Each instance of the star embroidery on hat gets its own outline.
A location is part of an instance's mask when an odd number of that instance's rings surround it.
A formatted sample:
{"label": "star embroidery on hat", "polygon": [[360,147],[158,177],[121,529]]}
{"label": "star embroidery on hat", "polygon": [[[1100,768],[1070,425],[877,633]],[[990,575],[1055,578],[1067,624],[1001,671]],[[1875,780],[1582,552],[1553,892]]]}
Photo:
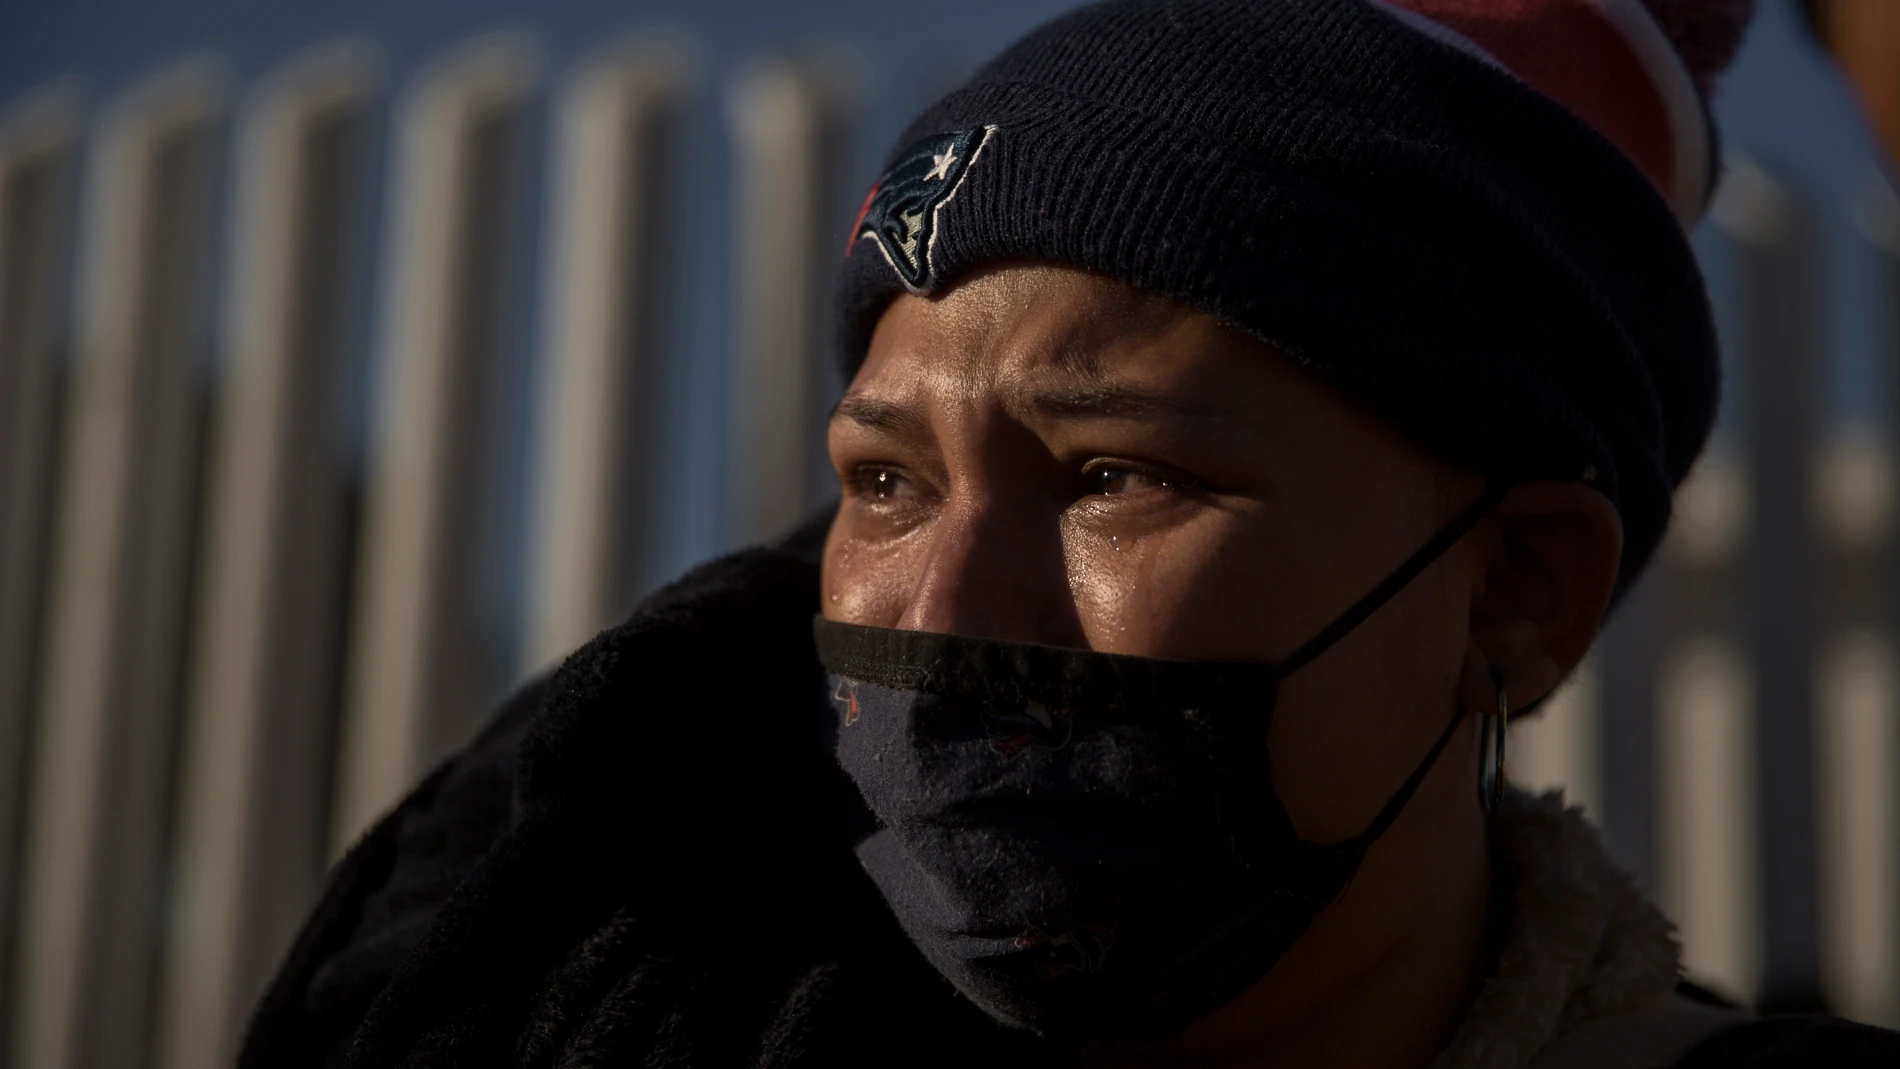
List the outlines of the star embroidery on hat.
{"label": "star embroidery on hat", "polygon": [[933,153],[933,167],[925,176],[925,180],[940,180],[947,179],[949,175],[949,170],[958,160],[955,151],[955,145],[941,153]]}

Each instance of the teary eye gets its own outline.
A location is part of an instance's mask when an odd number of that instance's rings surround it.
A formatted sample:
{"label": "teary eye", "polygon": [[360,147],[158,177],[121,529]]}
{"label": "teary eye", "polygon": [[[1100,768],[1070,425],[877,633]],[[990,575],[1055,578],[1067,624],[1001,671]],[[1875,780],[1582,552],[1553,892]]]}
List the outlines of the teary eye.
{"label": "teary eye", "polygon": [[1085,469],[1083,476],[1084,492],[1089,494],[1116,495],[1154,489],[1191,490],[1199,485],[1196,480],[1174,473],[1163,473],[1124,463],[1104,463]]}
{"label": "teary eye", "polygon": [[851,489],[860,496],[875,500],[888,500],[899,496],[908,490],[908,482],[900,472],[888,467],[873,465],[863,465],[853,470],[850,477]]}
{"label": "teary eye", "polygon": [[1145,473],[1126,468],[1104,467],[1086,473],[1085,478],[1089,493],[1109,495],[1123,493],[1146,487],[1157,482],[1148,478]]}

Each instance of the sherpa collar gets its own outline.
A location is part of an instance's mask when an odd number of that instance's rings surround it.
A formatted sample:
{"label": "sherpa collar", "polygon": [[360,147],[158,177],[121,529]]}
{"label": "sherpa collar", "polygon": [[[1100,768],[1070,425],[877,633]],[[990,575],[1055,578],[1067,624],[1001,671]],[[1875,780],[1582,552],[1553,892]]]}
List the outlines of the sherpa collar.
{"label": "sherpa collar", "polygon": [[1655,1010],[1668,1004],[1680,977],[1680,950],[1671,922],[1642,895],[1631,876],[1612,861],[1597,831],[1576,807],[1565,808],[1560,792],[1535,796],[1512,790],[1496,814],[1490,829],[1494,863],[1499,867],[1508,913],[1497,961],[1447,1048],[1433,1063],[1433,1069],[1520,1069],[1557,1039],[1597,1020]]}

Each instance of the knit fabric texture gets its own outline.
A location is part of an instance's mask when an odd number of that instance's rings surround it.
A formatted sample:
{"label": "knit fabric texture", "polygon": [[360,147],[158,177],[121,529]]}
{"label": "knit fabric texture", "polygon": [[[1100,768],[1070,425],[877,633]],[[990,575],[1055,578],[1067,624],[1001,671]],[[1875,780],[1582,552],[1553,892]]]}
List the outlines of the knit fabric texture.
{"label": "knit fabric texture", "polygon": [[[1670,496],[1703,447],[1716,409],[1720,366],[1704,285],[1684,233],[1662,197],[1631,161],[1589,125],[1503,71],[1422,35],[1361,0],[1115,0],[1079,9],[1033,32],[924,113],[904,134],[854,231],[839,281],[839,341],[847,374],[856,372],[880,314],[899,293],[939,294],[977,266],[1008,260],[1049,261],[1100,273],[1176,298],[1275,346],[1449,462],[1497,477],[1589,479],[1617,505],[1626,532],[1619,590],[1643,569],[1667,525]],[[921,199],[909,192],[934,173],[947,194]],[[889,240],[872,231],[897,219]]]}

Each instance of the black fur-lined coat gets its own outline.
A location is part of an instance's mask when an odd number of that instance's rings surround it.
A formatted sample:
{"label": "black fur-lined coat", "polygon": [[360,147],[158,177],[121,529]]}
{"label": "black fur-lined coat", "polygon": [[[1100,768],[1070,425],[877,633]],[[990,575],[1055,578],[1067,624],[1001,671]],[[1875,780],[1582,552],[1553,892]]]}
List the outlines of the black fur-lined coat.
{"label": "black fur-lined coat", "polygon": [[[995,1023],[956,994],[912,946],[853,857],[851,828],[864,826],[862,804],[819,740],[827,705],[808,623],[819,601],[814,537],[792,547],[741,553],[697,569],[511,700],[465,750],[436,771],[344,858],[256,1012],[239,1062],[243,1069],[305,1069],[670,1067],[1057,1066],[1061,1055]],[[1750,1024],[1705,1044],[1681,1066],[1900,1065],[1900,1037],[1823,1019]]]}

